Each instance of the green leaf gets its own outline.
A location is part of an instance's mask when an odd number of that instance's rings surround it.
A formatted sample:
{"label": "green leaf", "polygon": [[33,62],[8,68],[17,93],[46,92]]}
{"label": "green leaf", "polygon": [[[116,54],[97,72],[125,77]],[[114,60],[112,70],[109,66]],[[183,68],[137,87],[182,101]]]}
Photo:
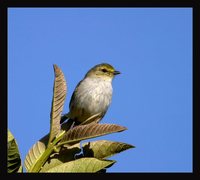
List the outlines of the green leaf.
{"label": "green leaf", "polygon": [[48,145],[49,146],[52,141],[60,131],[60,124],[61,114],[63,110],[64,103],[66,96],[67,88],[65,78],[63,73],[60,68],[56,65],[54,63],[54,68],[55,78],[54,82],[53,95],[51,111],[50,131],[50,135]]}
{"label": "green leaf", "polygon": [[115,163],[117,161],[107,160],[101,160],[94,158],[82,158],[62,164],[48,170],[47,172],[64,172],[81,173],[94,173],[99,171],[109,166],[109,167]]}
{"label": "green leaf", "polygon": [[33,145],[33,146],[29,151],[26,156],[24,163],[24,165],[28,173],[31,170],[34,165],[42,155],[45,152],[47,145],[49,137],[49,134],[45,136]]}
{"label": "green leaf", "polygon": [[60,144],[58,145],[62,145],[68,143],[76,143],[86,139],[93,138],[116,132],[120,132],[126,130],[126,128],[125,127],[114,124],[99,124],[94,122],[86,125],[80,125],[73,128],[68,131],[67,132],[63,137]]}
{"label": "green leaf", "polygon": [[84,156],[87,157],[94,157],[100,159],[109,157],[117,153],[119,153],[126,150],[130,148],[135,148],[132,145],[121,142],[116,142],[105,140],[99,140],[97,141],[89,142],[85,143],[82,145],[83,149]]}
{"label": "green leaf", "polygon": [[[92,157],[100,159],[106,158],[111,156],[117,153],[119,153],[126,150],[130,148],[135,148],[132,145],[120,142],[116,142],[104,140],[100,140],[98,141],[94,141],[85,143],[84,142],[82,146],[84,155],[82,156],[87,157]],[[78,143],[71,146],[63,147],[63,149],[59,153],[52,154],[51,156],[44,165],[40,172],[44,172],[47,171],[52,168],[61,164],[74,160],[76,156],[75,154],[79,153],[81,152],[80,143]]]}
{"label": "green leaf", "polygon": [[53,153],[48,159],[42,168],[40,172],[45,172],[50,169],[56,166],[64,163],[70,161],[75,160],[75,154],[80,153],[81,149],[80,147],[80,143],[78,143],[71,146],[68,146],[61,149],[62,150],[58,152],[60,153]]}
{"label": "green leaf", "polygon": [[14,137],[10,131],[9,129],[8,131],[8,140],[7,147],[8,145],[7,149],[8,147],[7,165],[8,173],[11,173],[22,172],[22,168],[20,155],[17,143]]}
{"label": "green leaf", "polygon": [[40,171],[42,167],[48,159],[53,152],[56,151],[56,144],[60,141],[63,136],[65,132],[66,131],[61,131],[52,142],[49,146],[50,147],[46,147],[46,144],[43,142],[46,142],[46,138],[50,137],[49,136],[49,134],[44,137],[42,141],[38,141],[29,151],[26,157],[25,162],[25,167],[28,167],[28,172],[38,172]]}

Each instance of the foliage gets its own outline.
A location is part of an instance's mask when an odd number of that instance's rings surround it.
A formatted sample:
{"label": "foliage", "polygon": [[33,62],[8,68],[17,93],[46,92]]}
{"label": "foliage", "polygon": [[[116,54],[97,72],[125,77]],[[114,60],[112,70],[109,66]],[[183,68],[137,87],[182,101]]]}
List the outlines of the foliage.
{"label": "foliage", "polygon": [[8,131],[8,137],[7,142],[8,140],[7,147],[8,151],[7,164],[8,173],[22,172],[21,158],[20,157],[18,146],[16,141],[14,137],[10,131],[9,129]]}
{"label": "foliage", "polygon": [[[54,65],[54,70],[55,76],[51,111],[50,120],[50,132],[33,145],[27,154],[24,163],[27,172],[97,172],[106,172],[106,169],[112,166],[117,161],[105,159],[115,154],[134,147],[132,145],[121,142],[116,142],[105,140],[101,140],[83,143],[81,147],[81,141],[113,133],[120,132],[126,130],[126,128],[122,126],[114,124],[100,124],[98,114],[91,117],[84,123],[71,128],[71,122],[69,121],[65,122],[64,124],[60,125],[61,114],[63,110],[64,102],[66,97],[67,91],[67,87],[65,78],[63,73],[60,68],[56,65]],[[8,172],[22,172],[20,155],[16,143],[11,143],[10,138],[8,141]],[[15,142],[13,135],[12,137],[12,141]]]}

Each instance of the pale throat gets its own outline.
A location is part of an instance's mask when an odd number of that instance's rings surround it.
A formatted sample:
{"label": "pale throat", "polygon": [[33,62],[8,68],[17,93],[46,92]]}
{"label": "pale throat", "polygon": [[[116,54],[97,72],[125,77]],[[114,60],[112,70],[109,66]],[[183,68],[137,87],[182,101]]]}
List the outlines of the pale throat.
{"label": "pale throat", "polygon": [[112,78],[108,77],[110,78],[102,78],[92,77],[88,77],[84,79],[85,83],[85,87],[87,87],[90,92],[95,91],[95,90],[99,92],[100,93],[106,94],[109,95],[109,94],[112,95],[112,90],[113,92],[112,85]]}

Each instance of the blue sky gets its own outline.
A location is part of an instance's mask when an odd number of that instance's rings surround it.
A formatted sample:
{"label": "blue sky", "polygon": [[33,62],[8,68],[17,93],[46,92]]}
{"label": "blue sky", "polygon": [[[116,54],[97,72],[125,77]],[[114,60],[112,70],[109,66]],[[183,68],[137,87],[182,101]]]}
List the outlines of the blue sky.
{"label": "blue sky", "polygon": [[192,8],[9,8],[8,13],[8,127],[16,138],[23,162],[28,151],[34,143],[49,132],[50,114],[54,76],[53,64],[57,64],[62,70],[68,83],[68,91],[63,112],[68,112],[68,106],[71,96],[76,85],[90,68],[97,64],[104,62],[109,63],[122,73],[113,80],[113,96],[112,103],[102,123],[112,123],[124,126],[129,130],[96,138],[128,143],[137,146],[109,158],[118,161],[107,172],[192,172]]}

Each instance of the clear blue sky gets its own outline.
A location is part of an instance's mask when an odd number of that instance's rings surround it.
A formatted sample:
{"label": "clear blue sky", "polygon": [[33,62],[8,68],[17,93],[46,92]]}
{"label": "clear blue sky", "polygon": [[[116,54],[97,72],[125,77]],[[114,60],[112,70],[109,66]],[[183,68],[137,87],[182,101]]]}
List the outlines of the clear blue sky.
{"label": "clear blue sky", "polygon": [[118,161],[107,172],[192,172],[192,166],[192,8],[186,8],[9,8],[8,13],[8,127],[16,138],[23,162],[28,151],[34,143],[49,132],[50,111],[52,98],[54,77],[53,64],[57,64],[63,71],[67,81],[68,87],[67,97],[64,108],[64,112],[68,112],[68,105],[75,86],[92,66],[104,62],[110,63],[118,70],[123,73],[113,80],[113,98],[112,103],[102,123],[113,123],[125,126],[129,130],[97,138],[124,142],[137,146],[109,158]]}

